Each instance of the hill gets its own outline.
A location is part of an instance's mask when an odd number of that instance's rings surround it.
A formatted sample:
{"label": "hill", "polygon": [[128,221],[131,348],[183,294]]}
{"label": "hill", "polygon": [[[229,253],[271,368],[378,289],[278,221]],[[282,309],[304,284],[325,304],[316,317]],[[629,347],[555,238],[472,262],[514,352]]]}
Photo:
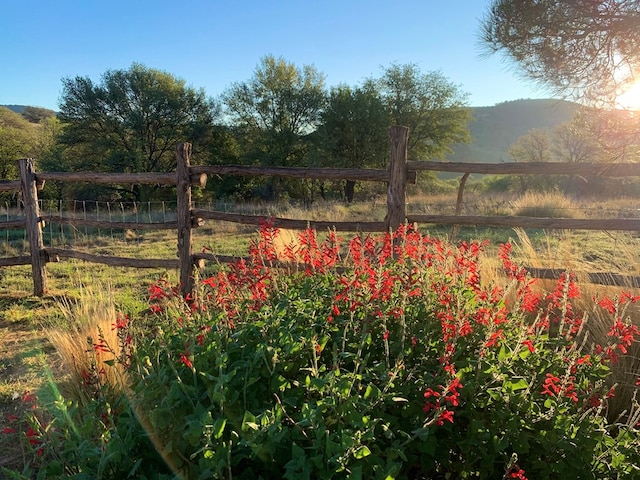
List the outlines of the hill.
{"label": "hill", "polygon": [[504,102],[491,107],[478,107],[472,108],[473,121],[470,125],[472,144],[458,144],[453,147],[453,152],[446,157],[446,161],[495,163],[510,161],[508,154],[508,148],[516,139],[535,128],[544,129],[549,129],[572,119],[578,108],[578,104],[562,100],[546,99],[529,99]]}
{"label": "hill", "polygon": [[28,106],[22,105],[0,105],[0,107],[3,107],[8,108],[8,109],[20,114],[24,112],[24,109]]}

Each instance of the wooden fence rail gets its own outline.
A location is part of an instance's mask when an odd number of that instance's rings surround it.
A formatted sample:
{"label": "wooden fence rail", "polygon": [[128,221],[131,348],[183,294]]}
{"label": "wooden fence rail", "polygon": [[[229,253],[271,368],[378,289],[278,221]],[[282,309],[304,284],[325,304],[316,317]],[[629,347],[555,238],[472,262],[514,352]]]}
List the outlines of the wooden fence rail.
{"label": "wooden fence rail", "polygon": [[[192,230],[202,225],[204,220],[223,221],[258,225],[266,219],[262,216],[238,214],[192,208],[191,185],[205,186],[207,175],[276,176],[295,178],[336,180],[374,181],[387,183],[387,214],[384,222],[345,221],[340,222],[271,218],[275,227],[291,229],[304,229],[308,227],[320,230],[331,228],[344,231],[379,232],[393,230],[405,222],[459,225],[485,225],[503,227],[527,227],[568,229],[627,230],[640,232],[640,220],[624,219],[569,219],[501,216],[459,216],[465,182],[470,173],[487,174],[550,174],[618,176],[640,176],[640,164],[617,164],[613,165],[550,163],[510,163],[488,164],[407,161],[408,128],[394,125],[390,130],[391,155],[388,170],[364,169],[265,167],[243,166],[190,166],[191,145],[187,143],[178,145],[176,151],[177,167],[175,173],[137,173],[133,174],[85,172],[36,172],[31,159],[19,159],[20,181],[0,181],[0,191],[21,191],[24,210],[24,219],[0,221],[0,229],[26,229],[29,242],[30,255],[0,259],[0,267],[31,264],[35,295],[42,296],[47,291],[46,263],[65,258],[72,258],[94,263],[137,268],[179,268],[181,294],[186,295],[193,293],[195,268],[201,268],[205,260],[232,261],[232,257],[192,252]],[[70,218],[60,215],[40,215],[37,190],[44,188],[46,180],[65,182],[84,182],[104,184],[152,184],[176,186],[177,221],[165,222],[112,222]],[[140,259],[98,255],[44,246],[42,227],[44,222],[89,226],[101,228],[144,229],[171,229],[177,231],[178,259]],[[424,215],[407,213],[406,185],[415,181],[419,170],[427,170],[462,173],[455,215]],[[554,270],[538,269],[537,276],[560,275]],[[627,281],[616,276],[614,281],[626,285],[640,284],[638,280]],[[601,276],[613,278],[611,274],[596,274],[591,275],[596,281]]]}

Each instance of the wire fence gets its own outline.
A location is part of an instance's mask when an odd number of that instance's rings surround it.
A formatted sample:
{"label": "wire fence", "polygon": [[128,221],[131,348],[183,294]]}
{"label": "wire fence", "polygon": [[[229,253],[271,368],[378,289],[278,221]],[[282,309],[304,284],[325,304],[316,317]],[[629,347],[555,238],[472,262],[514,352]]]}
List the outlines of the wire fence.
{"label": "wire fence", "polygon": [[[45,200],[38,200],[42,217],[55,217],[107,223],[116,222],[137,224],[144,223],[171,223],[177,220],[177,201],[158,201],[136,202],[80,200]],[[194,203],[194,208],[199,208],[246,215],[278,216],[285,211],[289,214],[294,210],[299,210],[301,218],[311,209],[331,211],[334,216],[337,210],[348,208],[357,209],[356,205],[347,206],[344,202],[336,200],[309,207],[292,204],[261,202],[242,202],[221,199]],[[45,243],[52,246],[67,245],[82,245],[97,237],[132,241],[138,236],[130,229],[82,225],[75,226],[65,222],[47,221],[42,231]],[[528,215],[544,215],[575,218],[610,218],[631,219],[640,218],[640,210],[632,199],[622,199],[616,202],[590,203],[570,206],[564,205],[555,207],[547,205],[538,212],[533,207],[527,210]],[[489,215],[512,214],[518,210],[518,198],[496,197],[470,198],[462,204],[461,215]],[[454,214],[456,200],[449,197],[429,198],[409,199],[408,209],[415,213],[440,214],[445,215]],[[0,208],[0,219],[9,221],[23,218],[23,211],[18,203],[6,202]],[[27,243],[26,229],[7,230],[0,234],[0,239],[15,246]],[[383,202],[373,199],[365,208],[359,207],[367,213],[363,217],[368,217],[376,209],[382,211],[384,207]],[[223,230],[219,225],[218,231]]]}

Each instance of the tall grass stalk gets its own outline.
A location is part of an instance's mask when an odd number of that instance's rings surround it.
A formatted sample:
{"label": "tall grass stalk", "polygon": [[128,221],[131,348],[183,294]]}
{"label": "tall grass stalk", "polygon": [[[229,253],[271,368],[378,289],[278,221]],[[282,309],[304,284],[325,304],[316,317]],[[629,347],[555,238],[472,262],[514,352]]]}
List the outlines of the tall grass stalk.
{"label": "tall grass stalk", "polygon": [[111,289],[96,287],[82,287],[78,298],[74,300],[61,300],[58,305],[63,320],[47,327],[48,335],[60,359],[63,369],[68,375],[68,381],[61,385],[61,390],[71,398],[82,404],[89,402],[101,391],[109,391],[116,395],[124,391],[126,384],[122,363],[112,361],[122,356],[121,343],[115,326],[119,317]]}

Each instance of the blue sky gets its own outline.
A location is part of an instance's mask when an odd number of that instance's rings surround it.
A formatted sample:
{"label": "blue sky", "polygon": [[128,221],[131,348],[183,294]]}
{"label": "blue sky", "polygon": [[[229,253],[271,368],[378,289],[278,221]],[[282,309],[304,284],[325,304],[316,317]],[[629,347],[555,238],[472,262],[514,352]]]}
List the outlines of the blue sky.
{"label": "blue sky", "polygon": [[233,83],[249,80],[263,56],[268,54],[283,58],[299,67],[311,64],[325,74],[327,87],[340,84],[357,85],[367,78],[380,76],[383,68],[395,63],[415,63],[423,72],[438,71],[468,94],[470,106],[489,106],[499,102],[523,98],[546,98],[549,94],[516,74],[513,68],[498,56],[482,58],[478,37],[479,22],[489,4],[489,0],[401,0],[397,2],[373,0],[125,0],[3,0],[0,12],[0,104],[22,104],[57,109],[63,77],[87,76],[97,82],[106,70],[127,69],[135,62],[171,73],[196,88],[203,88],[209,96],[216,97]]}

